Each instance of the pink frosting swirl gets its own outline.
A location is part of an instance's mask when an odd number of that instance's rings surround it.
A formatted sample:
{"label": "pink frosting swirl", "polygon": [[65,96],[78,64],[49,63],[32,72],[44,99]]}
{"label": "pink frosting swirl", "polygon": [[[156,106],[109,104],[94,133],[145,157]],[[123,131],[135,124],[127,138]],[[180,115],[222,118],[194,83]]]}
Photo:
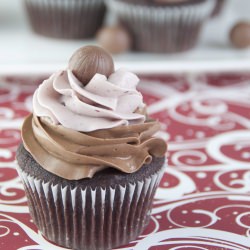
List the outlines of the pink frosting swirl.
{"label": "pink frosting swirl", "polygon": [[85,87],[81,82],[76,78],[70,70],[57,72],[48,79],[43,82],[35,92],[33,100],[33,111],[36,116],[41,117],[47,117],[51,120],[53,124],[60,124],[67,128],[82,132],[89,132],[101,129],[113,128],[122,125],[138,124],[145,122],[145,115],[136,111],[141,110],[145,107],[141,93],[136,90],[139,79],[135,74],[119,69],[107,78],[106,76],[97,73]]}

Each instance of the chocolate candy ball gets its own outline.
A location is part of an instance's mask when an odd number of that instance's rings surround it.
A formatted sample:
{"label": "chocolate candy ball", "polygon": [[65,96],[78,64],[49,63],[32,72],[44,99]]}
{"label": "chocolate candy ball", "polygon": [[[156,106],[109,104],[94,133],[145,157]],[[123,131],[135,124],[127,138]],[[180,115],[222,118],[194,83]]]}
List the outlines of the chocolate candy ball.
{"label": "chocolate candy ball", "polygon": [[230,32],[230,39],[233,45],[238,48],[245,48],[250,47],[250,22],[246,22],[242,21],[237,23],[232,27],[232,28]]}
{"label": "chocolate candy ball", "polygon": [[92,78],[96,73],[102,74],[108,77],[114,72],[114,63],[112,58],[110,54],[103,49],[97,46],[84,46],[86,47],[82,47],[75,52],[70,59],[68,67],[78,79],[84,86],[87,85]]}
{"label": "chocolate candy ball", "polygon": [[106,27],[101,29],[97,34],[97,40],[101,46],[111,53],[116,54],[124,52],[130,49],[131,45],[131,39],[129,34],[124,28],[117,26],[113,26],[115,27]]}

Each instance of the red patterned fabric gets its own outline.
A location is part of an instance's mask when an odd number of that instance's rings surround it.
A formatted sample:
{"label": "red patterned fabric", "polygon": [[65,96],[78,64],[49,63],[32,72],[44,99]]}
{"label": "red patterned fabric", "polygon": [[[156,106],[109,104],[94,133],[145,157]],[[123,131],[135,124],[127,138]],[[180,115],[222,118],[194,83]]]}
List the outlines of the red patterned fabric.
{"label": "red patterned fabric", "polygon": [[[148,111],[151,116],[160,120],[162,124],[162,130],[159,134],[168,141],[169,148],[167,156],[168,160],[168,165],[155,198],[150,224],[143,234],[135,241],[126,246],[118,248],[124,250],[168,250],[200,249],[219,250],[250,250],[250,74],[229,74],[203,75],[154,75],[142,77],[140,88],[148,105]],[[52,244],[42,237],[31,220],[29,213],[23,188],[16,171],[15,152],[20,139],[20,129],[23,119],[31,110],[32,94],[38,83],[42,81],[43,77],[1,77],[0,82],[0,249],[17,250],[35,249],[50,250],[64,249]]]}

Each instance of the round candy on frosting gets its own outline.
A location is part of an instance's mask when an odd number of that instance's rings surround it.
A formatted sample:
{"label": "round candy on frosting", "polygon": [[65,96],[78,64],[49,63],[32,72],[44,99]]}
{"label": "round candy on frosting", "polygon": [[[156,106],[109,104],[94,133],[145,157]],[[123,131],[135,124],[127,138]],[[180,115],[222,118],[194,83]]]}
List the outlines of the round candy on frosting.
{"label": "round candy on frosting", "polygon": [[72,56],[69,61],[69,68],[78,79],[83,85],[87,85],[96,73],[102,74],[108,77],[114,72],[114,63],[112,58],[108,52],[107,52],[103,49],[97,46],[86,46],[77,50]]}
{"label": "round candy on frosting", "polygon": [[231,30],[230,34],[230,38],[233,45],[238,48],[245,48],[250,47],[250,22],[246,22],[242,21],[237,23],[236,23]]}
{"label": "round candy on frosting", "polygon": [[103,47],[111,53],[116,54],[124,52],[130,49],[131,45],[131,38],[129,34],[124,28],[118,26],[115,26],[111,27],[106,27],[101,29],[97,34],[97,39],[101,46]]}

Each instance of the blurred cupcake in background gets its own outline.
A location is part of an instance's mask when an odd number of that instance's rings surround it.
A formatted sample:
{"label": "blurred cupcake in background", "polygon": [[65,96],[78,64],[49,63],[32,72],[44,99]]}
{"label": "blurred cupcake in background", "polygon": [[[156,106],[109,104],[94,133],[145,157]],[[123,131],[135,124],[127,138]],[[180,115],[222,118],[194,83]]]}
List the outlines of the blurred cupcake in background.
{"label": "blurred cupcake in background", "polygon": [[105,13],[106,8],[105,7],[104,0],[24,0],[24,4],[27,11],[30,23],[32,28],[34,32],[45,36],[57,38],[76,39],[85,38],[89,38],[93,37],[102,24],[104,19]]}
{"label": "blurred cupcake in background", "polygon": [[133,49],[138,51],[153,52],[159,53],[164,52],[170,53],[186,51],[192,48],[196,45],[203,23],[210,17],[215,5],[215,0],[139,0],[135,1],[129,0],[105,0],[109,8],[117,17],[119,23],[129,30],[131,34],[133,42]]}

